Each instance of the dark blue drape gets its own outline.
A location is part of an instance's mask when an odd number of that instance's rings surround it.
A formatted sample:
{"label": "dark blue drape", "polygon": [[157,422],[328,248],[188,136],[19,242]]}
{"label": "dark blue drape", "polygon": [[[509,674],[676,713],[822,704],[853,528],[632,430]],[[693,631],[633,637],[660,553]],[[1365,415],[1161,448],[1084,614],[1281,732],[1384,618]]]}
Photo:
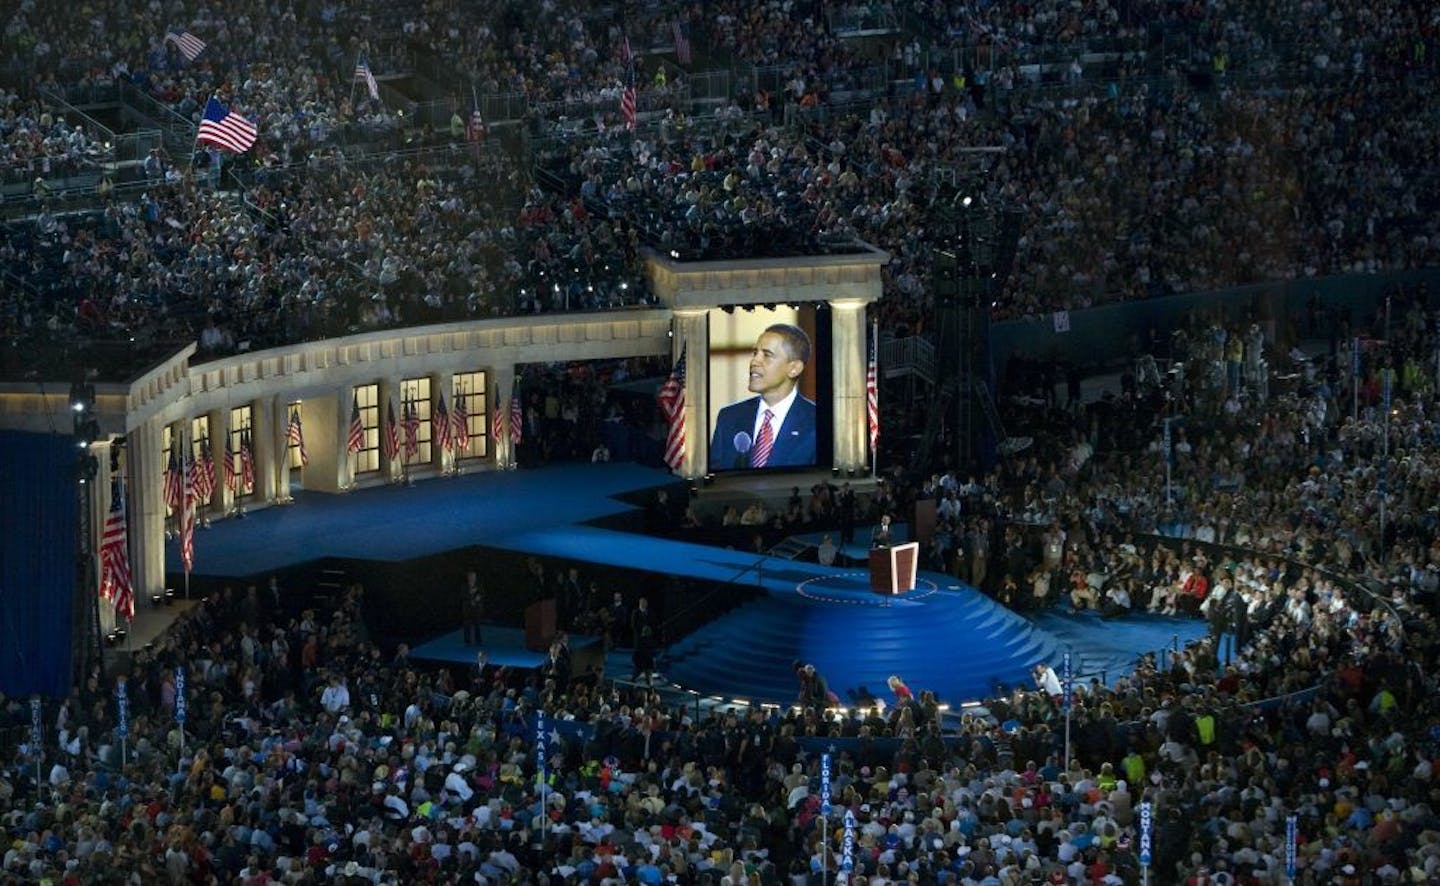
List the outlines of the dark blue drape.
{"label": "dark blue drape", "polygon": [[27,695],[35,691],[47,696],[64,696],[70,689],[71,637],[76,566],[77,526],[76,467],[79,453],[71,436],[0,431],[0,691],[8,695]]}

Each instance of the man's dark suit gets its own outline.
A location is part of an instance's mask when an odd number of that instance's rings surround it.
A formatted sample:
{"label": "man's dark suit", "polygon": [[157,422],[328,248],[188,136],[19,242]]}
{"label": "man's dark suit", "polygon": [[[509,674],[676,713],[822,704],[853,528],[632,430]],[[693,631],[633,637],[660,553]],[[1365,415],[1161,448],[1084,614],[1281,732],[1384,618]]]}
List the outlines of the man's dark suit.
{"label": "man's dark suit", "polygon": [[[816,462],[816,407],[813,401],[797,395],[786,415],[784,424],[778,429],[766,467],[813,466]],[[749,467],[749,455],[737,452],[734,442],[736,435],[743,432],[753,440],[761,398],[757,396],[724,407],[718,414],[713,431],[709,455],[709,469],[714,472]]]}

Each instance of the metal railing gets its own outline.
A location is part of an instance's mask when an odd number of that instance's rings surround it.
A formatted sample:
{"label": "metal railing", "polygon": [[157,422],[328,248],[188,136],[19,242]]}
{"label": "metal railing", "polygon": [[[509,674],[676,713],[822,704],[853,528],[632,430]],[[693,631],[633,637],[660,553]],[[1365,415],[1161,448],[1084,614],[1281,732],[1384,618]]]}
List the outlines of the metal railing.
{"label": "metal railing", "polygon": [[927,339],[919,335],[896,339],[881,340],[878,358],[879,370],[885,378],[901,377],[911,372],[933,383],[935,379],[935,346]]}
{"label": "metal railing", "polygon": [[837,37],[854,37],[890,34],[899,30],[899,18],[893,9],[873,4],[852,3],[844,6],[826,8],[825,14],[831,33]]}
{"label": "metal railing", "polygon": [[110,159],[116,162],[138,162],[143,160],[151,149],[162,146],[162,135],[160,129],[142,129],[120,133],[101,123],[89,114],[70,103],[64,96],[49,90],[41,89],[41,95],[44,100],[62,109],[67,119],[80,125],[91,137],[106,145]]}

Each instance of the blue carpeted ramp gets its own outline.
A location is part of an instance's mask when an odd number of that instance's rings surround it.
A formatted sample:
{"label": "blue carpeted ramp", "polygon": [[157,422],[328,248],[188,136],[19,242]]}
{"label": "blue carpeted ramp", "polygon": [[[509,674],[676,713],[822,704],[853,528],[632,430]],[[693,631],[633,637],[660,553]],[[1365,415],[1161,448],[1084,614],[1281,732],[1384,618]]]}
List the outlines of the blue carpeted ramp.
{"label": "blue carpeted ramp", "polygon": [[676,682],[703,693],[781,703],[794,702],[798,688],[792,665],[797,660],[813,663],[845,704],[862,688],[878,697],[890,699],[885,680],[895,674],[914,689],[931,688],[940,700],[953,704],[987,697],[1000,685],[1030,684],[1030,668],[1038,661],[1051,659],[1058,653],[1055,639],[972,589],[939,584],[947,578],[922,574],[916,591],[892,599],[871,594],[864,573],[843,573],[809,578],[788,593],[774,590],[687,637],[668,652],[665,674]]}
{"label": "blue carpeted ramp", "polygon": [[[634,509],[617,496],[634,496],[675,481],[669,473],[615,462],[608,465],[564,465],[534,470],[488,473],[332,495],[302,494],[294,506],[268,509],[241,520],[223,520],[196,538],[196,572],[202,575],[244,577],[324,558],[401,561],[477,546],[685,577],[764,593],[673,645],[661,659],[668,678],[705,694],[786,703],[795,699],[794,660],[814,663],[843,701],[860,686],[884,699],[886,677],[897,674],[916,690],[930,689],[951,705],[992,695],[998,686],[1030,685],[1030,668],[1040,660],[1057,664],[1066,648],[1075,653],[1078,674],[1130,665],[1139,651],[1153,650],[1204,629],[1198,622],[1178,620],[1103,622],[1054,614],[1035,624],[945,576],[922,573],[917,590],[893,599],[871,594],[864,568],[823,566],[636,534],[586,523]],[[167,547],[168,563],[179,564],[174,544]]]}

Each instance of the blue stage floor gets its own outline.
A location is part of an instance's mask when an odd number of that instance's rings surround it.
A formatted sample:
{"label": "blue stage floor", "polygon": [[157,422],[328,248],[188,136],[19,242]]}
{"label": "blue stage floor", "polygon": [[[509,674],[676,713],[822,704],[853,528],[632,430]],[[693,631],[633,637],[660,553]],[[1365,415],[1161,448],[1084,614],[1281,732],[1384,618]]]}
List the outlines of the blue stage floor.
{"label": "blue stage floor", "polygon": [[[258,511],[246,519],[222,521],[196,537],[196,573],[238,578],[328,557],[397,561],[479,546],[758,588],[765,593],[670,646],[661,660],[669,678],[701,693],[785,703],[795,698],[794,660],[816,663],[841,699],[858,686],[882,696],[888,675],[900,675],[913,689],[932,688],[943,701],[954,703],[986,697],[999,685],[1030,684],[1030,668],[1040,660],[1056,664],[1066,648],[1075,653],[1077,671],[1115,677],[1127,670],[1138,654],[1204,633],[1201,622],[1144,616],[1118,621],[1050,612],[1031,622],[947,576],[923,574],[916,592],[891,600],[870,594],[864,571],[854,566],[828,567],[591,526],[583,523],[632,509],[614,496],[642,491],[674,482],[668,473],[623,463],[475,474],[338,495],[301,494],[294,505]],[[474,650],[463,646],[457,630],[418,647],[417,657],[473,662]],[[495,645],[517,655],[512,666],[536,667],[539,653],[526,653],[516,631],[515,642]],[[178,566],[178,550],[171,544],[166,561]]]}

